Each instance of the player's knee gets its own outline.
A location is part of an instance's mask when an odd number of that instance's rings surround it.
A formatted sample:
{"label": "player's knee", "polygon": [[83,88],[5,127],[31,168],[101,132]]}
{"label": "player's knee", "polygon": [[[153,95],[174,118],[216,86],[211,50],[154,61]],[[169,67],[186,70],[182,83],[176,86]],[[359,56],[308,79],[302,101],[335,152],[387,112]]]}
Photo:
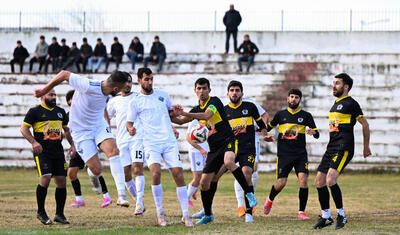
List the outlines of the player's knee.
{"label": "player's knee", "polygon": [[75,181],[77,178],[77,173],[75,172],[69,171],[68,174],[68,176],[71,181]]}
{"label": "player's knee", "polygon": [[109,154],[109,157],[118,156],[119,154],[119,149],[117,147],[113,147],[115,148],[112,148]]}
{"label": "player's knee", "polygon": [[279,191],[283,189],[286,185],[287,181],[285,178],[280,178],[276,183],[274,187],[275,187],[275,189]]}
{"label": "player's knee", "polygon": [[333,177],[327,177],[327,178],[326,182],[329,187],[335,185],[336,183],[336,179]]}
{"label": "player's knee", "polygon": [[94,166],[90,168],[91,172],[96,176],[97,176],[101,175],[102,171],[102,169],[101,165],[97,166]]}
{"label": "player's knee", "polygon": [[326,184],[324,180],[320,177],[316,177],[315,180],[315,184],[317,188],[320,188],[325,186]]}
{"label": "player's knee", "polygon": [[135,167],[134,166],[133,171],[134,176],[138,176],[143,175],[142,171],[140,167]]}

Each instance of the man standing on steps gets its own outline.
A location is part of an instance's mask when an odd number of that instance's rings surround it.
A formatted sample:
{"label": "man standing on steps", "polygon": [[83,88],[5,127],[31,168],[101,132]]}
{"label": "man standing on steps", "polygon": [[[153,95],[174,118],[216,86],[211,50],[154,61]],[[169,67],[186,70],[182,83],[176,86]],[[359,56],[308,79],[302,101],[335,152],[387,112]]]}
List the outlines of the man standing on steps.
{"label": "man standing on steps", "polygon": [[236,54],[237,50],[237,39],[238,27],[240,24],[242,20],[240,13],[234,9],[234,5],[232,4],[231,3],[229,11],[226,12],[223,18],[223,22],[226,27],[226,36],[225,53],[227,54],[229,51],[229,46],[230,36],[232,33],[234,44],[234,51]]}

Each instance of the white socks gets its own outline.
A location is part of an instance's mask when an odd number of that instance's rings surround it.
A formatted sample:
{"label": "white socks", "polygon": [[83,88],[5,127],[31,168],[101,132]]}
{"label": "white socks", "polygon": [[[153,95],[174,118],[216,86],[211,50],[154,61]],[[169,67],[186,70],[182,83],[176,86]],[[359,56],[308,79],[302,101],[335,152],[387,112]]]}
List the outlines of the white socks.
{"label": "white socks", "polygon": [[182,211],[182,216],[184,217],[188,217],[189,215],[188,195],[188,194],[186,186],[180,186],[182,187],[177,187],[176,190],[178,198],[179,199]]}
{"label": "white socks", "polygon": [[134,199],[135,201],[137,196],[135,181],[134,183],[133,179],[132,178],[129,182],[125,182],[125,185],[128,191]]}
{"label": "white socks", "polygon": [[321,211],[322,213],[322,218],[327,219],[331,217],[330,209],[326,209]]}
{"label": "white socks", "polygon": [[81,196],[76,196],[76,201],[78,201],[82,202],[83,201],[83,197]]}
{"label": "white socks", "polygon": [[252,180],[254,191],[255,193],[256,191],[256,190],[258,182],[258,171],[257,171],[253,173],[252,176]]}
{"label": "white socks", "polygon": [[152,190],[153,196],[157,211],[157,214],[158,216],[163,213],[162,203],[163,195],[163,190],[161,184],[157,185],[152,185]]}
{"label": "white socks", "polygon": [[125,196],[125,186],[124,181],[125,183],[124,171],[122,165],[120,161],[120,157],[117,155],[109,158],[110,162],[110,167],[111,173],[114,179],[116,185],[117,191],[119,196]]}
{"label": "white socks", "polygon": [[137,198],[136,205],[138,205],[142,207],[144,206],[143,203],[144,190],[145,184],[145,179],[143,175],[140,175],[135,177],[136,185]]}
{"label": "white socks", "polygon": [[238,207],[245,207],[244,204],[244,192],[242,188],[236,179],[234,182],[234,186],[236,198],[238,203]]}
{"label": "white socks", "polygon": [[109,192],[103,194],[103,198],[110,198],[109,194],[107,193]]}
{"label": "white socks", "polygon": [[342,216],[346,216],[345,215],[343,208],[338,208],[340,209],[337,209],[338,214]]}
{"label": "white socks", "polygon": [[195,193],[198,188],[199,187],[195,187],[190,184],[188,184],[188,193],[187,191],[188,195],[188,200],[190,200],[190,199],[194,193]]}

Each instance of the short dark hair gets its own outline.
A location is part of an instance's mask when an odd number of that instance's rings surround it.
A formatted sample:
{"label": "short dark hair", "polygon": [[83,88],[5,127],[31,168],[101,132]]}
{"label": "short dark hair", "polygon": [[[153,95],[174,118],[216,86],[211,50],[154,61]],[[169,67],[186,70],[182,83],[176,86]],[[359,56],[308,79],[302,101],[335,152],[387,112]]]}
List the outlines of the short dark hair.
{"label": "short dark hair", "polygon": [[111,73],[111,74],[107,79],[107,84],[113,86],[117,86],[125,84],[127,81],[128,83],[128,77],[130,77],[129,73],[120,71],[115,71]]}
{"label": "short dark hair", "polygon": [[45,39],[45,37],[46,36],[42,35],[41,34],[40,39]]}
{"label": "short dark hair", "polygon": [[248,37],[249,39],[249,34],[245,34],[244,37]]}
{"label": "short dark hair", "polygon": [[118,41],[118,37],[115,36],[113,39],[114,41]]}
{"label": "short dark hair", "polygon": [[210,88],[210,84],[209,80],[203,77],[199,78],[195,81],[195,89],[197,85],[202,85],[207,84],[208,88]]}
{"label": "short dark hair", "polygon": [[53,38],[52,36],[52,40],[56,40],[58,39],[54,36]]}
{"label": "short dark hair", "polygon": [[140,41],[138,37],[136,36],[133,38],[136,39],[139,41]]}
{"label": "short dark hair", "polygon": [[63,38],[62,37],[61,42],[66,42],[66,40],[67,39]]}
{"label": "short dark hair", "polygon": [[238,86],[240,89],[242,93],[243,91],[243,87],[241,82],[234,80],[232,80],[228,85],[227,89],[229,93],[229,89],[234,86],[234,87]]}
{"label": "short dark hair", "polygon": [[137,74],[138,78],[141,79],[143,78],[143,74],[150,75],[152,74],[152,70],[150,68],[146,68],[142,67],[143,68],[139,68]]}
{"label": "short dark hair", "polygon": [[288,97],[292,94],[297,95],[301,98],[300,99],[302,98],[302,93],[299,89],[293,88],[291,89],[290,89],[288,93]]}
{"label": "short dark hair", "polygon": [[85,42],[87,42],[87,38],[85,37],[83,37],[82,41]]}
{"label": "short dark hair", "polygon": [[21,41],[19,40],[18,39],[17,44],[21,44]]}
{"label": "short dark hair", "polygon": [[67,102],[72,99],[72,98],[74,94],[75,90],[71,90],[67,92],[66,95],[66,100]]}
{"label": "short dark hair", "polygon": [[102,41],[102,39],[101,38],[97,38],[97,41]]}
{"label": "short dark hair", "polygon": [[159,36],[157,35],[153,38],[155,39],[159,39]]}
{"label": "short dark hair", "polygon": [[73,42],[72,44],[73,46],[77,46],[76,42]]}
{"label": "short dark hair", "polygon": [[335,75],[335,79],[336,78],[342,79],[342,80],[345,86],[347,84],[349,88],[348,91],[350,91],[352,87],[353,83],[353,79],[346,73],[342,73]]}

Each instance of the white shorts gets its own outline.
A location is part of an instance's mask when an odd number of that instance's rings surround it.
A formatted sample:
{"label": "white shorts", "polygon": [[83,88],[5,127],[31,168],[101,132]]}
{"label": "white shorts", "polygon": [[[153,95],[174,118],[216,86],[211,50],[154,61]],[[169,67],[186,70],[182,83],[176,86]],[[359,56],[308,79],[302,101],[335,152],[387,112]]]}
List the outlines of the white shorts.
{"label": "white shorts", "polygon": [[256,163],[258,163],[260,159],[260,142],[258,138],[257,138],[255,142],[256,155],[255,162]]}
{"label": "white shorts", "polygon": [[144,163],[144,152],[143,147],[142,140],[137,140],[139,141],[126,142],[118,145],[119,151],[120,151],[120,155],[121,163],[123,167],[131,165],[135,162],[142,163]]}
{"label": "white shorts", "polygon": [[202,171],[206,161],[206,157],[203,157],[199,151],[189,151],[189,157],[191,164],[191,171]]}
{"label": "white shorts", "polygon": [[85,163],[91,158],[99,152],[97,148],[104,140],[109,139],[114,137],[108,125],[107,125],[105,121],[102,125],[100,125],[92,130],[76,131],[71,130],[71,135],[74,142],[75,147],[77,151],[82,158]]}
{"label": "white shorts", "polygon": [[174,168],[178,167],[182,168],[182,162],[180,158],[179,150],[177,142],[168,142],[166,143],[148,144],[144,143],[144,149],[147,165],[150,166],[155,163],[162,164],[162,159],[163,159],[165,163],[167,168]]}

